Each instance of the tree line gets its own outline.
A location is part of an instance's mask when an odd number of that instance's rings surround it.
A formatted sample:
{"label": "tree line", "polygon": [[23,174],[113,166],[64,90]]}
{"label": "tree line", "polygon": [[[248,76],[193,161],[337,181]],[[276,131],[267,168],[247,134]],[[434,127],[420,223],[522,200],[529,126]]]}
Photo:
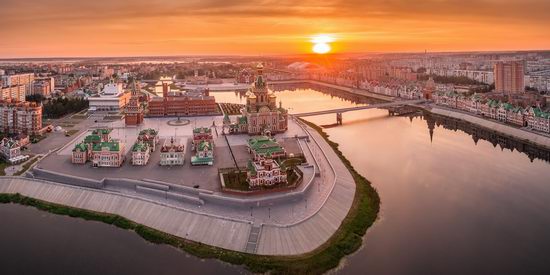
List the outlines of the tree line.
{"label": "tree line", "polygon": [[89,106],[88,100],[80,98],[70,98],[64,97],[62,98],[58,98],[48,101],[43,104],[43,114],[48,118],[58,118],[70,113],[78,112],[83,110]]}

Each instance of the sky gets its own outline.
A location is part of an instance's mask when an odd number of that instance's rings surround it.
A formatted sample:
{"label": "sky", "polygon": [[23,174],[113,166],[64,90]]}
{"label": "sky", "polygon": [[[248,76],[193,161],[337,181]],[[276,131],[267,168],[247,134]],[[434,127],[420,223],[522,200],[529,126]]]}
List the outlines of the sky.
{"label": "sky", "polygon": [[335,40],[331,45],[334,52],[371,52],[466,51],[517,50],[533,50],[550,49],[550,0],[332,0],[328,1],[316,0],[130,0],[0,0],[0,58],[36,57],[190,55],[259,55],[312,53],[311,37],[320,34],[330,34]]}

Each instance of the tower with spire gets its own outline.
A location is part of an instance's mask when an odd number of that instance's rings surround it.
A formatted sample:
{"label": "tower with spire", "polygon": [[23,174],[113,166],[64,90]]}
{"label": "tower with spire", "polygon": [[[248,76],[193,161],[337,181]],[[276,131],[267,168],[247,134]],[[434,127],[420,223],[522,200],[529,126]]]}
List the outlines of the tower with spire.
{"label": "tower with spire", "polygon": [[140,125],[143,121],[143,109],[139,101],[139,84],[133,79],[132,84],[131,96],[129,101],[125,108],[125,125]]}
{"label": "tower with spire", "polygon": [[236,123],[231,123],[230,132],[234,132],[247,133],[253,135],[278,133],[285,132],[288,128],[288,113],[286,109],[282,108],[281,102],[277,108],[277,102],[275,94],[269,90],[265,75],[263,73],[264,66],[260,63],[256,67],[257,72],[255,81],[246,95],[246,106],[241,111],[241,117],[238,118]]}

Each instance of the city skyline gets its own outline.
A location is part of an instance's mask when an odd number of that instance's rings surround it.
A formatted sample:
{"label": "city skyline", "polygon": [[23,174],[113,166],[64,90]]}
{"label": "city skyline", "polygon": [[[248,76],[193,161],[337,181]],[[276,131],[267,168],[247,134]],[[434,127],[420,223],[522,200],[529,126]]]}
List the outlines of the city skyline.
{"label": "city skyline", "polygon": [[253,3],[246,1],[188,1],[181,3],[172,0],[150,1],[120,1],[116,2],[96,1],[83,3],[64,0],[36,1],[24,1],[2,0],[0,12],[0,35],[9,38],[0,42],[0,58],[131,56],[198,55],[255,55],[312,53],[312,37],[326,33],[334,38],[331,48],[333,53],[366,52],[420,52],[427,50],[432,52],[467,51],[543,50],[549,48],[550,38],[546,34],[546,27],[550,21],[543,13],[550,8],[550,2],[537,0],[525,1],[512,0],[502,1],[424,1],[420,3],[405,1],[367,1],[323,1],[301,1],[298,5],[288,1]]}

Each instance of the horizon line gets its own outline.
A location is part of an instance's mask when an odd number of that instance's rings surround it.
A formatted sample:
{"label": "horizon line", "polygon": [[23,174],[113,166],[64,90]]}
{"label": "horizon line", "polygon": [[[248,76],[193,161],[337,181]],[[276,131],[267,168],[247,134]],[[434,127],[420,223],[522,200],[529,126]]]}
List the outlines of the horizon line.
{"label": "horizon line", "polygon": [[[188,54],[166,55],[144,55],[126,56],[122,55],[90,56],[54,56],[32,57],[0,57],[0,61],[19,60],[55,59],[89,59],[112,58],[170,58],[178,57],[176,58],[221,57],[229,57],[233,58],[238,57],[280,57],[303,56],[314,56],[319,55],[314,53],[296,53],[294,54]],[[392,51],[384,52],[380,51],[364,52],[340,52],[325,54],[330,56],[347,55],[376,54],[449,54],[472,53],[510,53],[533,52],[550,52],[550,49],[510,49],[506,50],[472,50],[462,51],[458,50],[440,51]]]}

